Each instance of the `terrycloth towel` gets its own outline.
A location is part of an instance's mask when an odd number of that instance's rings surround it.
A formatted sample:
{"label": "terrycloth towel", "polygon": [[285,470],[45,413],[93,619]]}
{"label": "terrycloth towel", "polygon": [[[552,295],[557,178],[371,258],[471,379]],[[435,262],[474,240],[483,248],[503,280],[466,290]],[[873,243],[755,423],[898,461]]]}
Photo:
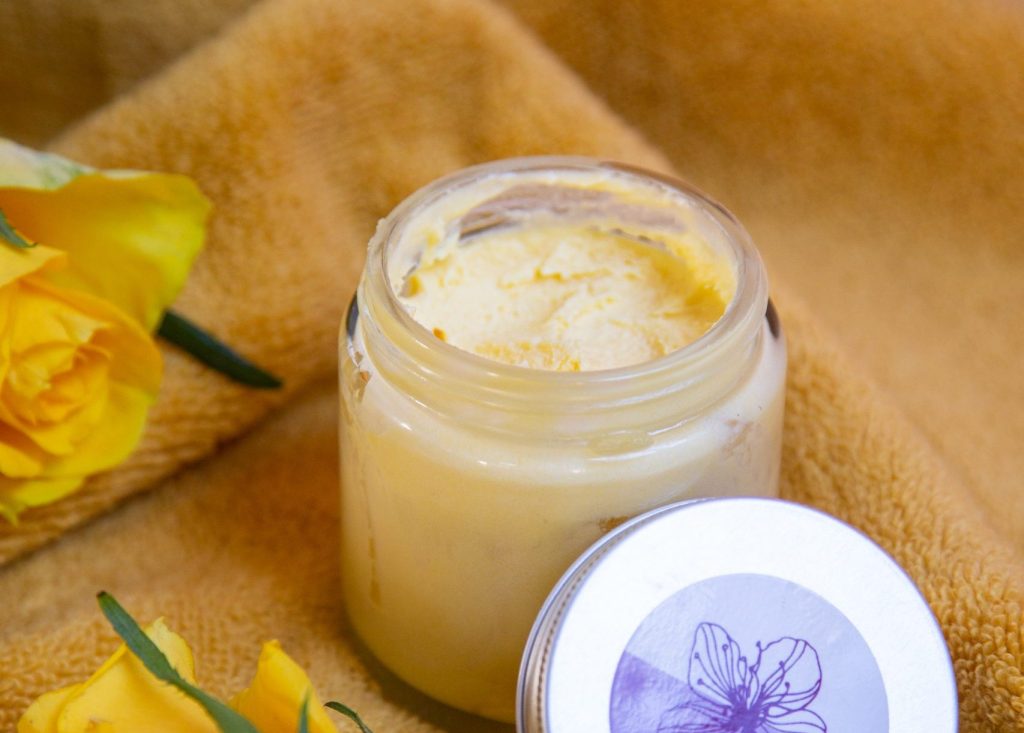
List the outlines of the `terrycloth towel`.
{"label": "terrycloth towel", "polygon": [[[782,488],[785,497],[819,506],[866,531],[895,556],[919,585],[939,618],[956,664],[964,731],[1024,731],[1024,492],[1021,485],[1024,391],[1018,362],[1024,350],[1024,9],[1004,0],[842,0],[832,3],[645,0],[511,0],[505,8],[484,0],[268,0],[243,13],[250,0],[13,0],[0,4],[0,132],[36,143],[76,121],[54,148],[95,165],[174,170],[192,175],[216,204],[208,245],[176,307],[288,379],[288,391],[274,396],[241,389],[168,349],[166,379],[143,445],[127,464],[58,505],[24,515],[22,526],[0,534],[0,730],[8,730],[38,693],[84,678],[116,646],[92,600],[105,587],[145,621],[162,614],[196,647],[200,681],[220,694],[243,686],[263,638],[278,637],[323,693],[352,705],[380,732],[489,729],[414,695],[366,661],[342,623],[337,572],[338,527],[335,370],[338,327],[375,222],[404,196],[436,176],[472,163],[520,154],[581,152],[676,171],[736,210],[765,254],[791,346]],[[150,493],[73,532],[62,534],[151,487]]]}

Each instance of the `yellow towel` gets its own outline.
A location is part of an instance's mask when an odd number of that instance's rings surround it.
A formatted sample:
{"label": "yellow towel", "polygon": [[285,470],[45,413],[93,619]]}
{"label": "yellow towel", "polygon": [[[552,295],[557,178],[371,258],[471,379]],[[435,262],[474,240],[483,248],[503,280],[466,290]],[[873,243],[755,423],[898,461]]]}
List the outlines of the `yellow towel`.
{"label": "yellow towel", "polygon": [[[96,165],[174,170],[192,175],[216,204],[210,240],[177,307],[288,379],[289,391],[273,396],[240,389],[168,349],[166,381],[143,445],[127,464],[60,504],[24,515],[23,524],[0,535],[0,730],[9,730],[35,695],[86,676],[115,646],[94,606],[93,592],[106,587],[145,621],[161,613],[196,646],[199,679],[220,694],[242,686],[264,638],[278,637],[327,697],[345,700],[378,730],[485,730],[491,726],[442,709],[403,688],[365,659],[341,621],[337,568],[337,468],[334,369],[338,326],[375,222],[406,194],[441,174],[480,160],[535,153],[589,153],[679,172],[738,212],[765,254],[791,345],[782,492],[848,520],[881,542],[914,577],[940,620],[955,661],[964,731],[1024,731],[1024,496],[1020,480],[1024,393],[1018,362],[1024,351],[1024,234],[1024,10],[1002,0],[843,0],[834,3],[517,0],[504,7],[481,0],[271,0],[242,13],[248,0],[17,0],[0,4],[4,51],[0,58],[0,132],[36,143],[76,121],[54,147]],[[48,545],[42,544],[148,488],[155,490]]]}

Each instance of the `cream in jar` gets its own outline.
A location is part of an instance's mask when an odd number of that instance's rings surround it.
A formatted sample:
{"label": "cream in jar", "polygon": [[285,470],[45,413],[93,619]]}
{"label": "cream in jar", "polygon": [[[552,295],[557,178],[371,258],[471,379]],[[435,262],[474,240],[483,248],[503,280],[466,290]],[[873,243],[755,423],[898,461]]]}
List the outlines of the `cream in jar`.
{"label": "cream in jar", "polygon": [[761,262],[742,229],[725,211],[682,184],[614,165],[584,159],[518,159],[462,171],[415,194],[383,221],[373,240],[342,350],[342,561],[346,607],[355,630],[382,662],[415,687],[451,705],[494,718],[512,720],[518,664],[533,620],[551,586],[582,550],[624,519],[679,499],[737,494],[773,495],[777,490],[786,349],[776,326],[766,319],[767,288]]}
{"label": "cream in jar", "polygon": [[[403,278],[398,297],[409,313],[439,339],[478,355],[526,368],[581,371],[615,368],[652,360],[691,343],[705,333],[722,315],[735,290],[735,276],[726,258],[695,237],[666,197],[632,205],[617,202],[614,193],[619,182],[614,180],[577,188],[548,184],[518,185],[464,213],[458,237],[446,236],[444,219],[429,219],[415,235],[426,244],[417,266]],[[511,206],[534,208],[528,227],[519,225],[506,213]],[[547,213],[544,207],[562,199],[582,209],[574,215]],[[620,227],[624,218],[632,223],[628,232]],[[619,187],[618,193],[625,198],[632,191]]]}

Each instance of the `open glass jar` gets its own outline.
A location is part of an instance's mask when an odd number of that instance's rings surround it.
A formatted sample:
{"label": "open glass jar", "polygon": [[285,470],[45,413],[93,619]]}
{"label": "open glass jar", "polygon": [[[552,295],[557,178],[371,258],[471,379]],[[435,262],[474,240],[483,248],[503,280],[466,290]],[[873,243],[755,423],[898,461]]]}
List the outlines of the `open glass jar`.
{"label": "open glass jar", "polygon": [[[492,718],[514,720],[516,678],[527,635],[547,593],[573,560],[599,537],[630,517],[681,499],[739,494],[770,496],[777,493],[786,363],[784,339],[768,298],[764,268],[745,231],[726,210],[683,183],[622,165],[578,158],[523,158],[474,167],[437,181],[411,196],[382,221],[370,243],[366,267],[341,340],[342,565],[345,606],[356,632],[382,662],[411,685],[448,704]],[[557,202],[511,197],[502,212],[503,193],[524,185],[552,192],[601,186],[613,193],[599,208],[602,220],[626,235],[646,216],[636,206],[648,197],[672,208],[674,220],[729,265],[735,291],[723,315],[696,341],[664,356],[637,365],[594,371],[564,372],[512,366],[469,353],[442,341],[413,318],[399,299],[404,279],[424,254],[423,222],[442,235],[469,240],[467,221],[480,222],[481,204],[499,226],[529,228],[535,212],[587,225],[596,212],[588,196],[556,196]],[[657,247],[648,230],[636,240]]]}

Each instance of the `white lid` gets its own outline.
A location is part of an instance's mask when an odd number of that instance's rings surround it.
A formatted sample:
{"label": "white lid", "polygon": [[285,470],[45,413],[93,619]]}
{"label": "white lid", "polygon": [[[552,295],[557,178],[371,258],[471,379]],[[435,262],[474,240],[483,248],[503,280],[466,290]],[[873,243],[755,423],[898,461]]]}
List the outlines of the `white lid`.
{"label": "white lid", "polygon": [[557,584],[539,615],[526,649],[519,680],[518,727],[521,733],[862,733],[952,732],[957,730],[957,696],[951,662],[937,622],[912,581],[886,553],[864,535],[826,514],[795,504],[767,499],[735,498],[684,502],[650,512],[618,528],[587,551]]}

